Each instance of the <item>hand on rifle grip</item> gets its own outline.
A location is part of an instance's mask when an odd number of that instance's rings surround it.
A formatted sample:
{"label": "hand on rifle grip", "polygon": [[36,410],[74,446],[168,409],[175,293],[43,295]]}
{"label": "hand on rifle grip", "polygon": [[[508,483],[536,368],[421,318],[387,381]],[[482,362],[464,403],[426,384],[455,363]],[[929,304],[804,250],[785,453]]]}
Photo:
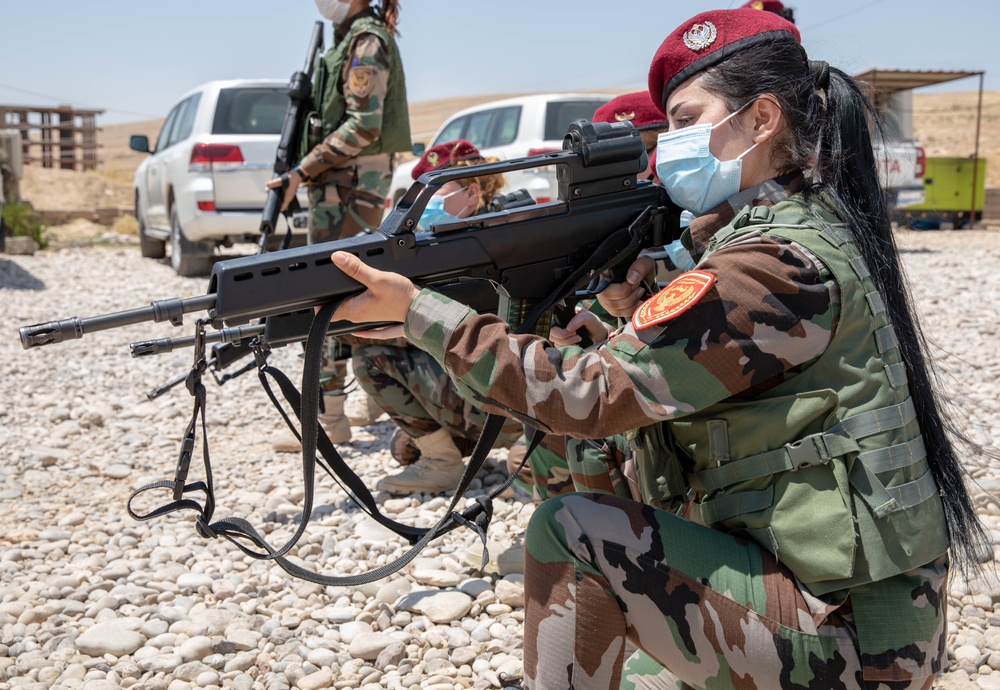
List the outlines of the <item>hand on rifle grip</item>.
{"label": "hand on rifle grip", "polygon": [[265,186],[267,190],[274,189],[283,191],[283,196],[280,211],[285,212],[296,198],[297,190],[302,181],[302,177],[294,170],[283,174],[268,181]]}
{"label": "hand on rifle grip", "polygon": [[585,347],[607,340],[610,334],[609,328],[594,314],[587,310],[577,307],[575,315],[563,326],[553,325],[550,331],[549,340],[557,347],[564,347],[574,345]]}
{"label": "hand on rifle grip", "polygon": [[654,259],[641,255],[630,265],[625,282],[612,283],[597,294],[598,300],[607,312],[613,316],[624,318],[629,318],[645,296],[646,291],[642,284],[643,278],[651,273],[655,267]]}

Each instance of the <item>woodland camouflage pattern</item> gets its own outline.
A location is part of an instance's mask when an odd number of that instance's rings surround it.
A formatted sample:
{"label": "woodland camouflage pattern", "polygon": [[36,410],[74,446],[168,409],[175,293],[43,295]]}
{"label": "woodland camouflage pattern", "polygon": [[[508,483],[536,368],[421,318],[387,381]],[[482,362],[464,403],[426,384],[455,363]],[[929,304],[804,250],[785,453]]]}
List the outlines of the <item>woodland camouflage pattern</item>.
{"label": "woodland camouflage pattern", "polygon": [[[574,494],[551,499],[535,509],[526,541],[526,577],[546,584],[543,598],[528,597],[525,618],[539,620],[538,626],[525,626],[525,687],[586,689],[618,687],[613,680],[621,676],[623,688],[667,687],[663,681],[672,676],[652,659],[656,659],[685,681],[675,687],[770,689],[930,688],[933,677],[881,683],[863,680],[849,606],[845,606],[844,594],[813,597],[784,567],[754,542],[740,539],[639,503],[611,496]],[[896,655],[943,656],[945,640],[946,568],[943,561],[902,575],[915,614],[934,616],[940,621],[936,638],[900,649]],[[625,666],[626,638],[644,650]],[[888,626],[907,616],[902,611],[887,612]]]}
{"label": "woodland camouflage pattern", "polygon": [[[550,499],[535,512],[528,534],[525,666],[527,687],[615,688],[622,671],[626,636],[693,687],[720,688],[891,688],[929,687],[932,675],[910,678],[913,666],[935,673],[943,657],[945,562],[875,583],[893,604],[877,624],[862,631],[866,639],[889,640],[879,655],[859,660],[846,590],[816,598],[759,545],[617,496],[573,494]],[[804,246],[776,237],[752,233],[702,256],[713,235],[733,218],[733,209],[718,209],[692,221],[687,243],[701,259],[696,270],[713,274],[717,280],[701,299],[670,321],[637,331],[631,322],[597,349],[558,348],[533,335],[512,335],[501,319],[479,314],[426,289],[413,302],[404,326],[407,339],[442,362],[463,393],[486,410],[503,413],[551,433],[584,438],[608,438],[635,428],[672,420],[729,398],[754,398],[809,365],[828,348],[840,314],[840,291],[830,272]],[[769,205],[786,197],[770,182],[745,203]],[[918,620],[937,632],[931,640],[908,637],[906,620]],[[899,605],[913,605],[913,612],[902,613]],[[895,679],[879,685],[872,677]],[[869,680],[860,678],[863,663]]]}
{"label": "woodland camouflage pattern", "polygon": [[[446,373],[431,356],[400,339],[377,344],[353,345],[352,365],[357,382],[403,431],[412,437],[422,437],[441,428],[447,429],[454,437],[477,441],[487,414],[462,398]],[[496,445],[508,448],[522,432],[522,425],[509,419],[501,429]]]}
{"label": "woodland camouflage pattern", "polygon": [[381,220],[391,179],[393,158],[391,154],[357,156],[360,152],[381,136],[384,100],[386,93],[390,68],[388,50],[379,38],[371,34],[362,34],[355,43],[352,52],[345,61],[341,82],[349,85],[349,70],[360,66],[371,70],[371,83],[369,92],[362,97],[345,88],[348,118],[342,124],[301,160],[300,165],[310,179],[310,218],[309,243],[330,241],[378,226]]}

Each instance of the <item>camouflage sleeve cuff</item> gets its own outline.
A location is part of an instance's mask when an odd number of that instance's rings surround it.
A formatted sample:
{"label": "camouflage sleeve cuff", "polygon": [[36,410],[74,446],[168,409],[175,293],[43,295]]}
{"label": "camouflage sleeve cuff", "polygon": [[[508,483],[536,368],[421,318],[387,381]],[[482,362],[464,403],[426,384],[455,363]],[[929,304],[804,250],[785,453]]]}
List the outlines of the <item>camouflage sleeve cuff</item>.
{"label": "camouflage sleeve cuff", "polygon": [[466,306],[430,289],[423,289],[411,305],[404,324],[404,331],[407,338],[413,345],[427,352],[443,363],[449,342],[460,323],[475,312]]}
{"label": "camouflage sleeve cuff", "polygon": [[[302,158],[299,164],[302,169],[312,180],[316,180],[322,173],[331,168],[346,164],[351,157],[347,155],[340,155],[331,147],[326,147],[323,142]],[[332,153],[334,157],[330,157]]]}

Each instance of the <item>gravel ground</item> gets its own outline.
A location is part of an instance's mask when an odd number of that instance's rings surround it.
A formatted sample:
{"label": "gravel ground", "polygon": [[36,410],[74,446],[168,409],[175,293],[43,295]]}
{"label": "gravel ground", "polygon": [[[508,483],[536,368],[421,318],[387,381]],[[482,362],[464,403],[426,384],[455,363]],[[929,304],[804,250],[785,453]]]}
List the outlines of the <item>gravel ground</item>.
{"label": "gravel ground", "polygon": [[[163,263],[140,259],[136,246],[67,247],[26,257],[0,257],[0,447],[5,453],[0,468],[0,688],[179,689],[194,688],[499,688],[502,675],[520,677],[524,587],[520,575],[483,575],[465,561],[477,539],[468,531],[454,532],[434,542],[403,572],[361,588],[323,587],[293,579],[277,566],[254,560],[224,540],[206,540],[197,534],[190,514],[179,513],[140,523],[128,518],[124,504],[136,487],[171,476],[191,401],[182,387],[149,402],[145,393],[189,368],[189,350],[141,359],[129,358],[127,342],[190,333],[166,324],[141,324],[85,336],[81,341],[22,351],[15,331],[22,325],[143,306],[155,299],[204,294],[206,280],[179,278]],[[932,348],[961,425],[977,440],[993,440],[1000,431],[1000,348],[996,346],[1000,296],[1000,231],[903,232],[898,236]],[[281,424],[252,373],[219,386],[208,380],[208,420],[218,502],[217,516],[244,516],[279,546],[293,533],[303,494],[297,456],[273,454],[267,439]],[[353,575],[394,559],[404,551],[404,543],[348,503],[338,486],[319,478],[314,521],[292,557],[326,574]],[[949,598],[949,665],[936,688],[1000,688],[1000,584],[993,578],[968,583],[956,577]],[[369,487],[395,466],[386,449],[392,425],[385,419],[354,430],[355,440],[340,451]],[[974,489],[984,520],[1000,543],[1000,471],[971,456],[967,467],[980,486]],[[430,526],[444,513],[444,498],[384,500],[385,513],[411,523]],[[523,531],[533,505],[498,500],[491,538],[505,543]],[[499,481],[503,451],[495,451],[474,485],[473,496]],[[301,370],[297,347],[276,350],[271,360],[296,380]]]}

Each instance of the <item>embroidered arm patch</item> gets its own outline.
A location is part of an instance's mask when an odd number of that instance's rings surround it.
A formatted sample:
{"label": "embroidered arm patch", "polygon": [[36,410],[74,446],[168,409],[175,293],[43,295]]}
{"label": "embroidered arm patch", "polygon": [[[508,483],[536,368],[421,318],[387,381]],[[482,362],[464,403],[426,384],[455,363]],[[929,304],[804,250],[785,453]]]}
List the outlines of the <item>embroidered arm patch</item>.
{"label": "embroidered arm patch", "polygon": [[683,313],[700,300],[716,280],[715,275],[704,271],[688,271],[677,277],[658,293],[641,304],[632,316],[632,324],[637,331],[672,319]]}

